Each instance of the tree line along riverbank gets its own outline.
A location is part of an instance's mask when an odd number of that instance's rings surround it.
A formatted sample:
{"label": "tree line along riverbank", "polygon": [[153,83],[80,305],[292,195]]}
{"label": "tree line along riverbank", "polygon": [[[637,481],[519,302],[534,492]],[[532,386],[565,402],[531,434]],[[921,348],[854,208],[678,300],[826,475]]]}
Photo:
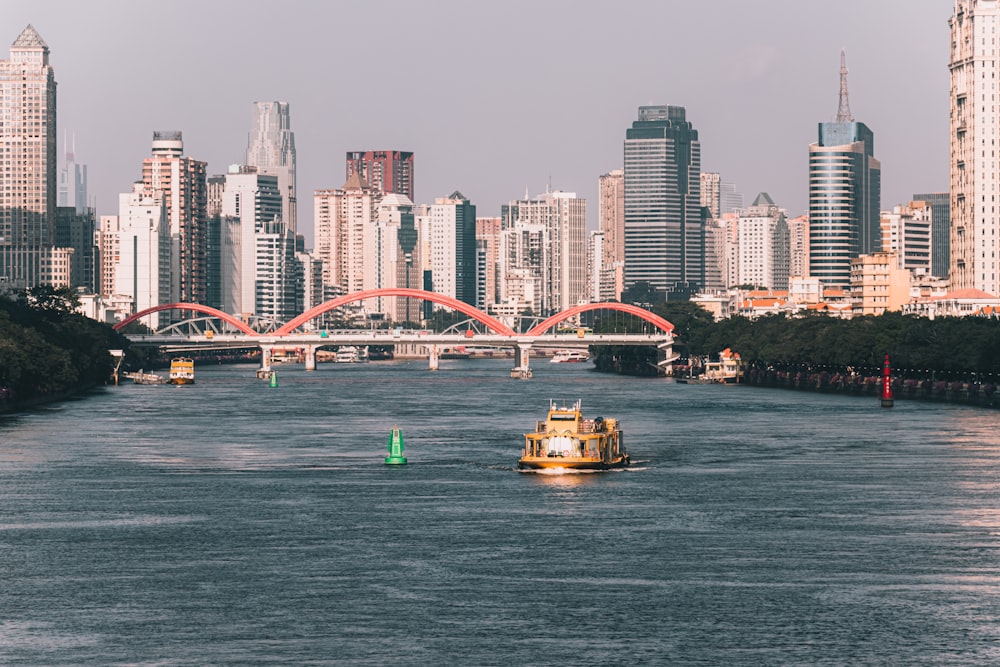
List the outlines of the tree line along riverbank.
{"label": "tree line along riverbank", "polygon": [[[955,400],[981,405],[995,405],[994,395],[1000,385],[1000,319],[976,317],[946,317],[930,319],[893,313],[844,320],[818,316],[791,318],[779,315],[752,320],[736,317],[717,322],[705,310],[689,303],[662,303],[651,309],[675,325],[675,351],[682,355],[681,364],[692,358],[716,356],[727,347],[741,355],[749,384],[800,389],[864,393],[880,382],[884,355],[889,354],[897,397],[931,400]],[[593,349],[597,369],[636,375],[655,375],[656,371],[656,351],[647,348],[610,347]],[[596,333],[623,326],[621,318],[592,324]]]}
{"label": "tree line along riverbank", "polygon": [[86,317],[74,311],[77,304],[75,294],[70,290],[42,286],[12,297],[0,297],[0,412],[24,406],[58,400],[107,382],[112,378],[116,362],[108,350],[127,349],[128,341],[109,326]]}

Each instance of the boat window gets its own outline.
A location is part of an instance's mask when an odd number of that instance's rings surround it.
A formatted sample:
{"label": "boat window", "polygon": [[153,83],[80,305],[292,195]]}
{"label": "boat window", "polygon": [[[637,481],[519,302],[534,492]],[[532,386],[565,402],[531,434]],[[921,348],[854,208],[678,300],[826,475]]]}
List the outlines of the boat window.
{"label": "boat window", "polygon": [[576,415],[560,414],[554,414],[550,416],[550,420],[557,421],[576,421]]}

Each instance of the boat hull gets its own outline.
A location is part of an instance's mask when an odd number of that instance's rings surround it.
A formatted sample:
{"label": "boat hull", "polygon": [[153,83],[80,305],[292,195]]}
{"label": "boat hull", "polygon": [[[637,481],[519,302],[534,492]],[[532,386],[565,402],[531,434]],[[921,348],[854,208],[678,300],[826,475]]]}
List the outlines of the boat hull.
{"label": "boat hull", "polygon": [[169,384],[176,385],[194,385],[194,378],[172,378],[169,380]]}
{"label": "boat hull", "polygon": [[522,457],[517,464],[518,469],[527,470],[563,469],[568,470],[606,470],[627,467],[630,463],[629,457],[625,456],[608,462],[594,459],[555,457]]}

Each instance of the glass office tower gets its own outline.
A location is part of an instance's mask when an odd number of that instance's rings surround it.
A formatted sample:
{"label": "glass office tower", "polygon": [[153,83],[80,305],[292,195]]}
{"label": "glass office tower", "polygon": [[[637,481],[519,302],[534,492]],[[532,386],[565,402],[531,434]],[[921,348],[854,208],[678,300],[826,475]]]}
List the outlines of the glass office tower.
{"label": "glass office tower", "polygon": [[685,298],[705,285],[705,234],[700,199],[700,144],[697,132],[686,118],[683,106],[640,106],[637,119],[627,131],[624,146],[624,206],[625,210],[624,281],[626,290],[642,282],[669,297]]}

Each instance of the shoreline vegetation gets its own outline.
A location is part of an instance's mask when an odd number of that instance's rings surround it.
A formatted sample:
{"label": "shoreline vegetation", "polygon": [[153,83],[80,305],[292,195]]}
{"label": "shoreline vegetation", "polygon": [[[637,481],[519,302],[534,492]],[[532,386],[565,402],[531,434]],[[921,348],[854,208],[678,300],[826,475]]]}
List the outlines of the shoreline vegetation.
{"label": "shoreline vegetation", "polygon": [[108,350],[126,350],[129,342],[109,325],[98,322],[74,311],[79,302],[71,289],[39,286],[13,298],[0,297],[0,413],[66,399],[108,382],[113,376],[116,362]]}
{"label": "shoreline vegetation", "polygon": [[[894,313],[843,320],[820,315],[792,318],[779,315],[750,320],[738,317],[715,322],[710,314],[692,303],[659,303],[650,309],[675,325],[675,349],[681,356],[680,365],[692,358],[715,357],[726,347],[740,354],[745,369],[744,384],[813,391],[873,395],[880,386],[884,356],[889,354],[895,398],[957,402],[986,407],[1000,407],[1000,319],[979,317],[943,317],[932,319]],[[655,349],[606,346],[591,348],[597,370],[640,376],[658,375]],[[594,321],[595,334],[638,325],[620,317]]]}
{"label": "shoreline vegetation", "polygon": [[[744,385],[875,396],[880,386],[884,354],[890,354],[895,398],[903,399],[947,401],[986,407],[1000,407],[1000,319],[975,317],[928,319],[894,313],[843,320],[818,315],[796,319],[775,315],[753,320],[738,317],[716,322],[709,313],[691,303],[658,303],[650,309],[675,325],[675,348],[683,358],[714,356],[727,347],[740,354],[744,365]],[[125,350],[123,369],[149,367],[155,360],[148,352],[140,356],[130,350],[127,338],[107,325],[74,312],[78,302],[72,290],[41,285],[13,298],[0,296],[0,413],[66,399],[113,380],[116,362],[108,350]],[[659,375],[656,348],[591,346],[591,355],[596,371],[650,377]],[[592,321],[593,332],[640,331],[645,324],[637,317],[619,314]]]}

